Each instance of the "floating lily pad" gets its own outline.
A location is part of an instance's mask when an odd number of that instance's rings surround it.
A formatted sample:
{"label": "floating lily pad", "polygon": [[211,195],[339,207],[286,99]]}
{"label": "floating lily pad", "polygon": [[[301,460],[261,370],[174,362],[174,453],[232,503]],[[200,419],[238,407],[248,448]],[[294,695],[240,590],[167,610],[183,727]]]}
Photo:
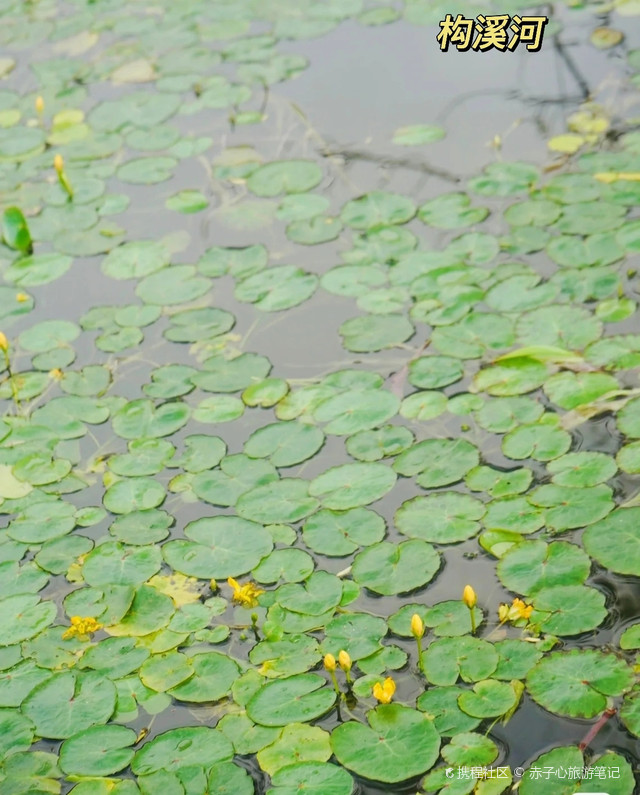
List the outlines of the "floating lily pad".
{"label": "floating lily pad", "polygon": [[431,545],[418,539],[397,544],[382,542],[370,546],[355,557],[352,567],[352,574],[357,583],[377,593],[389,595],[407,592],[424,585],[431,580],[440,567],[440,557]]}
{"label": "floating lily pad", "polygon": [[251,174],[247,183],[248,188],[255,194],[259,196],[272,197],[285,193],[289,194],[306,192],[317,186],[322,178],[322,171],[315,161],[299,160],[283,160],[269,163],[262,166]]}
{"label": "floating lily pad", "polygon": [[136,734],[132,729],[117,725],[91,727],[71,737],[62,744],[60,751],[60,767],[66,774],[85,776],[105,776],[113,774],[128,766],[135,752],[131,747],[135,742]]}
{"label": "floating lily pad", "polygon": [[527,689],[532,698],[543,707],[556,714],[584,718],[592,718],[599,714],[607,706],[607,697],[620,695],[631,687],[632,679],[631,671],[622,660],[617,659],[614,655],[592,650],[555,651],[537,663],[529,673],[526,680]]}
{"label": "floating lily pad", "polygon": [[434,543],[455,543],[472,537],[478,533],[480,528],[479,521],[485,513],[486,509],[483,503],[468,495],[452,492],[445,492],[424,497],[417,497],[403,503],[396,513],[395,522],[398,529],[402,534]]}
{"label": "floating lily pad", "polygon": [[373,503],[390,491],[396,481],[396,474],[386,465],[379,463],[354,463],[331,468],[311,481],[309,492],[312,497],[317,497],[326,508],[337,510],[343,510]]}
{"label": "floating lily pad", "polygon": [[141,747],[137,752],[131,764],[132,771],[138,776],[147,775],[160,770],[175,771],[194,765],[209,767],[219,762],[230,760],[234,754],[230,741],[219,731],[204,726],[173,729],[163,733]]}
{"label": "floating lily pad", "polygon": [[430,769],[438,757],[440,738],[427,715],[399,704],[381,705],[367,714],[368,727],[357,721],[350,721],[335,728],[331,736],[331,746],[339,762],[362,777],[388,783],[395,783],[420,775]]}
{"label": "floating lily pad", "polygon": [[636,574],[640,565],[640,527],[639,522],[640,508],[619,508],[613,511],[605,518],[587,528],[583,536],[584,547],[588,554],[599,563],[612,571],[622,574]]}
{"label": "floating lily pad", "polygon": [[252,720],[263,726],[285,726],[293,722],[308,722],[326,713],[334,704],[336,695],[334,691],[326,686],[325,679],[315,674],[299,674],[285,679],[269,682],[261,687],[247,703],[246,707],[247,713]]}

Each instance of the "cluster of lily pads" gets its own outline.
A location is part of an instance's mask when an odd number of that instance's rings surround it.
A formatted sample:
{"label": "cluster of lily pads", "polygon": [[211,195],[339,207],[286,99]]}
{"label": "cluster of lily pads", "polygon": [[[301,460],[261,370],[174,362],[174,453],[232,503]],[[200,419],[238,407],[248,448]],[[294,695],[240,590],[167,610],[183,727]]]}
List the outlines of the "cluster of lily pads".
{"label": "cluster of lily pads", "polygon": [[[246,144],[221,148],[203,130],[269,123],[262,104],[265,87],[295,76],[308,65],[305,57],[277,52],[278,40],[322,35],[352,16],[369,25],[393,22],[401,10],[352,0],[156,4],[125,11],[115,0],[75,4],[75,13],[59,16],[55,0],[42,0],[2,10],[0,41],[24,53],[45,43],[48,56],[31,64],[35,90],[0,89],[0,179],[3,185],[0,308],[3,416],[0,429],[0,795],[68,792],[83,795],[248,793],[350,795],[358,782],[410,783],[429,793],[498,795],[514,782],[514,765],[580,768],[579,778],[551,783],[565,795],[595,786],[589,770],[619,771],[605,782],[609,795],[632,795],[634,761],[618,751],[567,746],[533,750],[532,759],[509,759],[491,729],[521,709],[524,695],[553,715],[598,722],[608,718],[640,737],[640,698],[635,653],[640,647],[640,623],[616,630],[614,648],[600,649],[596,639],[613,606],[589,579],[596,566],[613,578],[640,575],[640,506],[620,496],[619,477],[640,475],[640,393],[632,378],[640,362],[632,258],[640,249],[640,143],[631,127],[611,145],[605,111],[590,103],[569,118],[567,137],[549,147],[565,156],[546,171],[529,163],[496,161],[455,191],[422,199],[372,187],[333,205],[324,190],[336,164],[326,157],[280,157]],[[339,338],[352,363],[300,380],[272,355],[246,349],[249,322],[324,300],[354,315],[321,331]],[[244,239],[243,246],[193,241],[184,230],[142,237],[126,230],[143,208],[166,220],[206,215]],[[501,589],[464,588],[449,561],[459,548],[493,562]],[[610,416],[616,450],[577,449],[581,431],[604,416]],[[211,181],[168,193],[161,185],[204,156]],[[397,146],[437,145],[445,131],[422,123],[397,130]],[[266,233],[287,241],[286,263],[303,263],[309,246],[327,246],[326,268],[280,263]],[[412,23],[432,23],[445,15],[436,3],[414,0],[401,13]],[[453,768],[508,767],[507,778],[450,777]],[[93,280],[116,298],[100,305],[83,305],[83,286]],[[550,782],[524,773],[522,795],[548,793]],[[0,60],[0,72],[19,85],[21,57]],[[63,319],[50,302],[67,289],[77,297]],[[450,579],[450,599],[434,601],[427,586]],[[94,90],[107,79],[118,88],[115,97],[97,99]],[[268,23],[270,33],[251,32],[255,19]],[[182,116],[197,132],[185,135]]]}

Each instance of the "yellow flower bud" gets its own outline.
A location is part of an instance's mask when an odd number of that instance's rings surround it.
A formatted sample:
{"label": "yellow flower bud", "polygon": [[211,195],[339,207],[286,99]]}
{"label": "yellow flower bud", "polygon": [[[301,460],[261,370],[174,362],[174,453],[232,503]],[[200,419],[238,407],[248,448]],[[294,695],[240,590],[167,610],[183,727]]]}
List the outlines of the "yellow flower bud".
{"label": "yellow flower bud", "polygon": [[344,649],[339,652],[338,661],[341,669],[346,672],[350,671],[352,666],[352,662],[350,656]]}
{"label": "yellow flower bud", "polygon": [[45,104],[42,96],[38,96],[35,101],[35,108],[38,114],[42,114],[43,113]]}
{"label": "yellow flower bud", "polygon": [[477,601],[477,596],[474,590],[470,585],[466,585],[464,589],[462,599],[466,606],[471,610],[476,605]]}
{"label": "yellow flower bud", "polygon": [[20,292],[16,294],[16,301],[21,303],[29,300],[29,295],[25,293],[21,292]]}
{"label": "yellow flower bud", "polygon": [[64,376],[64,375],[63,371],[59,368],[55,368],[49,371],[49,377],[53,379],[54,380],[61,380]]}
{"label": "yellow flower bud", "polygon": [[376,683],[373,688],[373,695],[381,704],[389,704],[391,701],[396,689],[396,685],[394,681],[391,677],[387,677],[382,685],[380,683]]}
{"label": "yellow flower bud", "polygon": [[58,174],[62,173],[64,168],[64,162],[62,157],[60,154],[56,154],[54,158],[54,167]]}
{"label": "yellow flower bud", "polygon": [[411,632],[413,636],[417,639],[422,638],[424,634],[425,628],[424,623],[421,617],[417,614],[413,614],[411,621]]}
{"label": "yellow flower bud", "polygon": [[335,657],[331,654],[325,654],[323,662],[324,662],[324,666],[326,670],[332,672],[336,670],[337,665]]}
{"label": "yellow flower bud", "polygon": [[0,350],[1,350],[6,353],[7,352],[9,348],[9,344],[8,340],[6,336],[3,332],[0,332]]}

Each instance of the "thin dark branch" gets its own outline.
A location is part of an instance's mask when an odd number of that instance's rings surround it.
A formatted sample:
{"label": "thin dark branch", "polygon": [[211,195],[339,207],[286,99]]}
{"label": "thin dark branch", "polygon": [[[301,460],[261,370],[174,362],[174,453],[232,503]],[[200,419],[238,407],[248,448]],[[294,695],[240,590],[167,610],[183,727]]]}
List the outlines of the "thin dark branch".
{"label": "thin dark branch", "polygon": [[385,155],[365,152],[359,150],[341,149],[326,149],[320,150],[320,154],[324,157],[342,157],[348,160],[356,160],[372,162],[382,166],[388,166],[396,168],[404,168],[409,170],[422,172],[456,184],[462,181],[462,177],[457,176],[448,172],[434,167],[426,163],[403,158],[397,158]]}

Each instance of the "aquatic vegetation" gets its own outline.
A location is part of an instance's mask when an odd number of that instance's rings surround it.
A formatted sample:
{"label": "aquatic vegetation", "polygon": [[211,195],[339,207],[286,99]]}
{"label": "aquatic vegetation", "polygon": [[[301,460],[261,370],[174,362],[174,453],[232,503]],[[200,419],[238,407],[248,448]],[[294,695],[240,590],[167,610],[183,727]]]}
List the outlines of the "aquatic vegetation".
{"label": "aquatic vegetation", "polygon": [[[124,4],[9,1],[0,12],[0,42],[10,55],[0,59],[1,360],[0,481],[0,792],[140,793],[313,792],[347,795],[376,781],[414,791],[498,795],[516,783],[524,795],[602,788],[612,795],[632,795],[637,758],[629,737],[640,737],[639,627],[615,598],[640,575],[640,518],[635,477],[640,473],[640,394],[634,379],[640,361],[634,257],[640,249],[640,137],[625,109],[576,102],[546,146],[553,160],[539,165],[507,157],[508,134],[494,133],[483,169],[465,177],[441,169],[451,128],[444,119],[390,119],[383,155],[325,140],[283,85],[315,68],[304,43],[340,30],[411,24],[434,30],[446,10],[428,0],[385,6],[354,0]],[[508,721],[551,722],[561,717],[579,739],[523,750]],[[610,22],[585,35],[598,52],[618,52],[620,17],[638,10],[634,2],[612,2]],[[637,94],[640,50],[629,50],[627,92]],[[451,781],[450,771],[495,769],[505,773],[493,781],[488,772]],[[571,779],[535,777],[545,767],[580,771]],[[569,8],[550,22],[551,38],[572,18]],[[521,2],[482,11],[517,12]],[[406,174],[434,180],[411,187]]]}

